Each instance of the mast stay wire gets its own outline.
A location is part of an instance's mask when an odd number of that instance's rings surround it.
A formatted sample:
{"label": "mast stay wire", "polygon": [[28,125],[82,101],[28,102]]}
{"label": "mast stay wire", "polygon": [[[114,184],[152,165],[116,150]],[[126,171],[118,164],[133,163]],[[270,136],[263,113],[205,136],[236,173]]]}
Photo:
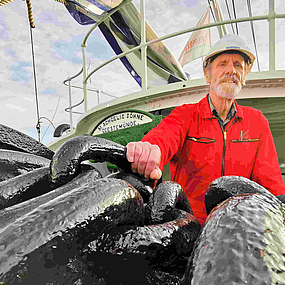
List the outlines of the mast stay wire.
{"label": "mast stay wire", "polygon": [[[41,142],[44,138],[48,130],[51,125],[55,128],[54,124],[52,122],[56,114],[59,105],[60,97],[61,96],[59,96],[56,108],[52,118],[52,120],[50,120],[46,117],[40,117],[39,106],[38,93],[37,82],[36,71],[35,56],[34,45],[33,34],[32,29],[36,27],[35,26],[33,18],[33,14],[32,9],[31,0],[26,0],[27,7],[28,11],[28,17],[30,25],[30,35],[31,45],[32,61],[33,69],[34,83],[35,95],[36,105],[37,121],[36,128],[38,136],[38,141]],[[44,119],[48,120],[50,124],[48,126],[45,132],[42,137],[42,140],[40,137],[40,128],[41,130],[40,122],[41,124],[40,119]]]}
{"label": "mast stay wire", "polygon": [[42,117],[40,118],[44,118],[49,121],[49,124],[43,135],[41,140],[43,141],[44,138],[47,132],[51,125],[52,125],[55,130],[55,127],[53,123],[53,121],[57,112],[59,105],[60,99],[61,99],[59,95],[57,103],[52,119],[50,120],[46,117]]}
{"label": "mast stay wire", "polygon": [[[232,0],[233,11],[235,19],[237,19],[235,5],[234,0]],[[236,21],[236,30],[237,34],[239,34],[238,29],[238,25]]]}
{"label": "mast stay wire", "polygon": [[208,2],[212,16],[214,20],[215,23],[216,21],[212,8],[210,1],[214,1],[212,0],[208,0]]}
{"label": "mast stay wire", "polygon": [[[227,10],[230,21],[232,19],[231,16],[228,4],[227,0],[225,0]],[[234,35],[235,31],[234,33],[233,23],[231,23],[231,27]]]}
{"label": "mast stay wire", "polygon": [[[258,55],[256,41],[254,29],[253,21],[250,21],[252,34],[255,50],[257,62],[258,68],[259,73],[260,71],[260,67]],[[250,0],[247,0],[248,12],[250,17],[252,17],[251,2]]]}
{"label": "mast stay wire", "polygon": [[27,7],[28,11],[28,15],[30,26],[30,37],[31,45],[32,61],[33,69],[34,83],[35,95],[36,105],[37,121],[36,128],[38,136],[38,140],[40,143],[40,122],[39,103],[38,96],[37,79],[36,75],[35,56],[34,47],[33,34],[32,29],[36,27],[35,26],[33,19],[32,7],[31,2],[30,0],[26,0]]}

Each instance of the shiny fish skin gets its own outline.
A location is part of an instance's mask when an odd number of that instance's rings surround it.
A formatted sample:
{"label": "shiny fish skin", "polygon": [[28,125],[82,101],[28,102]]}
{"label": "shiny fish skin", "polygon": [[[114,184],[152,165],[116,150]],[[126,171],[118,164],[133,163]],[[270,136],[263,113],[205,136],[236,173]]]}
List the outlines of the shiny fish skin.
{"label": "shiny fish skin", "polygon": [[[139,193],[133,188],[129,186],[124,182],[116,179],[100,179],[95,181],[93,187],[83,187],[70,191],[38,207],[19,218],[14,222],[10,224],[0,232],[0,282],[6,282],[9,284],[48,284],[49,280],[44,280],[44,277],[56,281],[57,276],[46,276],[46,269],[53,268],[54,271],[57,267],[68,263],[68,259],[80,253],[82,249],[98,235],[109,227],[113,227],[120,224],[136,223],[140,223],[143,215],[143,202]],[[41,272],[40,277],[37,272]]]}
{"label": "shiny fish skin", "polygon": [[284,255],[285,249],[284,207],[280,201],[274,197],[270,197],[260,194],[244,194],[233,196],[225,201],[212,210],[202,230],[201,234],[197,240],[185,274],[181,284],[202,285],[220,285],[249,284],[262,285],[285,284],[285,259]]}
{"label": "shiny fish skin", "polygon": [[118,166],[127,172],[131,173],[131,166],[126,157],[126,148],[123,146],[114,142],[102,138],[86,135],[76,137],[72,138],[65,142],[56,152],[51,161],[50,167],[51,179],[52,183],[58,186],[70,181],[78,172],[80,168],[80,164],[82,161],[91,159],[95,162],[109,162]]}

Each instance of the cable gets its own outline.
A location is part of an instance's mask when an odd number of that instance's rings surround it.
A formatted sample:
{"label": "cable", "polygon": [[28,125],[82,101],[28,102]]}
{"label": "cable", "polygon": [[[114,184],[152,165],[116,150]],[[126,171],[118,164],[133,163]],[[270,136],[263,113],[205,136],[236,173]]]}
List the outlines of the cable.
{"label": "cable", "polygon": [[[232,19],[231,16],[228,4],[227,0],[225,0],[226,6],[228,13],[229,19],[231,20]],[[234,34],[233,22],[232,24],[231,22],[231,25],[233,33]]]}
{"label": "cable", "polygon": [[[254,22],[250,21],[251,27],[252,36],[255,50],[256,58],[257,63],[258,71],[260,71],[259,61],[258,56],[256,44],[255,35],[254,30],[253,23]],[[247,4],[248,12],[249,17],[252,17],[251,5],[250,0],[247,0]]]}
{"label": "cable", "polygon": [[210,1],[214,1],[212,0],[208,0],[208,2],[212,16],[214,20],[215,23],[216,21],[216,20],[211,6]]}
{"label": "cable", "polygon": [[30,0],[26,0],[26,2],[28,10],[28,16],[31,28],[35,28],[34,20],[33,19],[33,15],[31,2]]}
{"label": "cable", "polygon": [[52,119],[50,121],[49,119],[45,117],[40,117],[43,118],[47,119],[50,123],[47,128],[45,132],[42,137],[42,142],[50,126],[52,125],[55,130],[55,127],[53,123],[52,123],[57,112],[60,100],[60,95],[58,98],[57,105],[54,112]]}
{"label": "cable", "polygon": [[55,127],[51,120],[50,121],[47,117],[43,116],[38,119],[46,119],[50,124],[51,125],[52,125],[55,130]]}
{"label": "cable", "polygon": [[34,84],[35,94],[36,106],[36,110],[38,121],[36,128],[38,135],[38,139],[40,143],[40,127],[39,120],[40,116],[39,111],[38,90],[37,85],[36,68],[35,63],[35,54],[34,50],[33,37],[32,28],[36,27],[35,26],[31,20],[32,19],[31,12],[31,4],[29,0],[27,0],[28,12],[29,12],[30,28],[30,37],[31,43],[32,61],[33,66]]}
{"label": "cable", "polygon": [[[234,0],[232,0],[232,3],[234,15],[235,19],[237,19],[236,15],[236,11],[235,7]],[[238,29],[238,25],[236,22],[236,28],[237,34],[239,34]]]}

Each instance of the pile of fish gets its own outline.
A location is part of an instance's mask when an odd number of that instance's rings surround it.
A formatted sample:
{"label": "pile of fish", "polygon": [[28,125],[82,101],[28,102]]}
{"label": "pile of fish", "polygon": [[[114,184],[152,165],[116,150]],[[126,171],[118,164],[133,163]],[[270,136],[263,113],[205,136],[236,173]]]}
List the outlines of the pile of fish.
{"label": "pile of fish", "polygon": [[[69,139],[54,153],[31,138],[10,128],[0,125],[0,285],[25,284],[61,285],[124,284],[280,284],[285,284],[285,238],[284,223],[285,217],[284,196],[275,197],[263,187],[245,178],[234,176],[222,177],[213,181],[209,186],[205,198],[208,217],[202,228],[194,216],[186,195],[180,185],[171,181],[162,182],[154,187],[153,181],[147,180],[131,172],[130,164],[126,158],[126,148],[116,143],[100,138],[85,135]],[[97,169],[83,162],[91,160],[97,162],[109,162],[116,165],[120,171],[103,177]]]}

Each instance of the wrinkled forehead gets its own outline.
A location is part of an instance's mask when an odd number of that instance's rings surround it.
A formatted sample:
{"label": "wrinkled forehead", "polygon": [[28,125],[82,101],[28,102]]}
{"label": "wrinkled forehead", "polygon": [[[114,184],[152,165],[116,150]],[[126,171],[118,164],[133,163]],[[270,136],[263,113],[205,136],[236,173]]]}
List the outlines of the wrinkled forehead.
{"label": "wrinkled forehead", "polygon": [[214,64],[212,63],[216,64],[220,62],[234,62],[245,63],[245,59],[244,56],[239,53],[235,53],[233,52],[229,53],[227,52],[223,52],[225,53],[220,53],[216,55],[211,58],[211,63]]}

